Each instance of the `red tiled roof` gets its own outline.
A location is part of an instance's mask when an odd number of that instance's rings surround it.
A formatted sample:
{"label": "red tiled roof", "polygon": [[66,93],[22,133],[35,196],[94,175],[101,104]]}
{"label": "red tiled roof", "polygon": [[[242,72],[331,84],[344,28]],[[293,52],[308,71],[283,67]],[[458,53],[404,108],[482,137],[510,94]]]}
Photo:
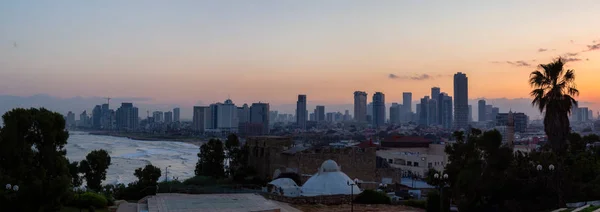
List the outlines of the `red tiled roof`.
{"label": "red tiled roof", "polygon": [[373,140],[368,140],[370,141],[366,141],[359,143],[361,144],[354,145],[360,148],[365,148],[376,147],[378,146],[371,141]]}

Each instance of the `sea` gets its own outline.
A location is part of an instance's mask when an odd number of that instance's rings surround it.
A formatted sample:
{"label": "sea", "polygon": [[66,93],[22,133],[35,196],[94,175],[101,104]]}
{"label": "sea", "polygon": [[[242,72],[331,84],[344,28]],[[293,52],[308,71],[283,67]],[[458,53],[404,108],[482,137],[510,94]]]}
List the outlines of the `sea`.
{"label": "sea", "polygon": [[193,144],[173,141],[147,141],[133,140],[128,138],[98,135],[92,135],[86,132],[70,131],[70,135],[66,146],[67,156],[70,161],[82,161],[88,153],[94,150],[103,149],[107,151],[111,158],[111,164],[108,169],[106,179],[102,184],[117,184],[121,183],[126,184],[136,181],[137,179],[134,175],[135,169],[151,164],[160,168],[162,176],[160,180],[164,182],[166,169],[168,166],[168,180],[176,179],[183,180],[194,176],[194,171],[196,163],[198,159],[199,147]]}

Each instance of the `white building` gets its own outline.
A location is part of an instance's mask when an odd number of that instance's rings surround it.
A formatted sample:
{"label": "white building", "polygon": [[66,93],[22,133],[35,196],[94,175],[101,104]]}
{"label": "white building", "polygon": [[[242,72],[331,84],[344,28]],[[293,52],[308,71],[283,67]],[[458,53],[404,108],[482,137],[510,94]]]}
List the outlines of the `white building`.
{"label": "white building", "polygon": [[237,108],[230,99],[228,99],[222,104],[217,104],[217,129],[224,131],[237,132],[238,124],[238,117]]}
{"label": "white building", "polygon": [[354,181],[348,177],[345,173],[341,172],[341,169],[335,161],[331,160],[327,160],[322,164],[317,173],[308,179],[301,188],[301,196],[316,196],[327,195],[350,194],[352,193],[357,194],[361,193],[361,191],[357,185],[350,186]]}

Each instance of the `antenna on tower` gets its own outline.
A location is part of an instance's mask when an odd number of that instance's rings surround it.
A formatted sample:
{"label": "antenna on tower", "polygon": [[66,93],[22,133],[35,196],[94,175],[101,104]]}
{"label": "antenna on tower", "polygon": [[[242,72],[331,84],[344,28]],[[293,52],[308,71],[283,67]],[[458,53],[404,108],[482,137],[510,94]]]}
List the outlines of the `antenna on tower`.
{"label": "antenna on tower", "polygon": [[109,97],[104,98],[107,99],[107,104],[110,104],[110,99],[112,98]]}

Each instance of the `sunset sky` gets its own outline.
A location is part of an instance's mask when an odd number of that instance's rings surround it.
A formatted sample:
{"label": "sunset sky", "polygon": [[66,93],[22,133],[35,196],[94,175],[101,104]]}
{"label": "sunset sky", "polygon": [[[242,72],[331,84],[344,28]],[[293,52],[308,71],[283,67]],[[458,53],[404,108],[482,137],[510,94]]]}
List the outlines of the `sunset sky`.
{"label": "sunset sky", "polygon": [[526,79],[539,63],[546,63],[561,55],[573,60],[568,66],[576,71],[582,101],[600,103],[600,3],[596,0],[559,1],[555,0],[456,1],[388,0],[373,1],[345,0],[280,0],[234,1],[226,0],[204,1],[199,0],[151,1],[145,0],[107,1],[2,1],[0,8],[0,94],[21,96],[41,94],[63,97],[83,96],[140,97],[152,98],[152,103],[192,105],[200,101],[207,103],[222,101],[229,96],[237,103],[262,101],[274,104],[294,104],[299,93],[308,95],[309,101],[336,104],[351,103],[353,90],[365,90],[370,96],[376,91],[385,92],[387,102],[401,102],[402,92],[413,91],[413,100],[429,94],[431,86],[437,86],[452,96],[452,74],[461,71],[469,77],[469,98],[527,98],[530,89]]}

